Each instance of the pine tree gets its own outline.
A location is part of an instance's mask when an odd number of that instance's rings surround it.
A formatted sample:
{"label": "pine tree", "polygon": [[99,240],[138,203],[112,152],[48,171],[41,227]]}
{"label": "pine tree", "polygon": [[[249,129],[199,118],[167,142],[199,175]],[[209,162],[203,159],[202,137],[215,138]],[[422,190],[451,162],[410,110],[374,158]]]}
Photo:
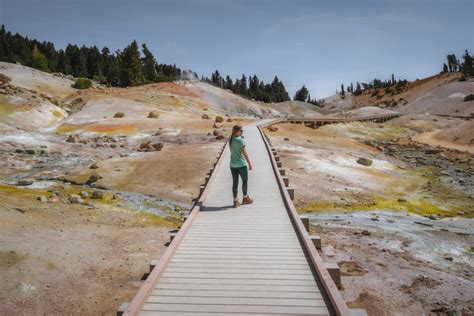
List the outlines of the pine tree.
{"label": "pine tree", "polygon": [[465,50],[465,54],[463,56],[464,61],[462,69],[463,71],[463,75],[466,77],[473,75],[474,75],[474,71],[472,62],[472,58],[469,54],[467,50]]}
{"label": "pine tree", "polygon": [[448,67],[445,62],[443,65],[443,71],[441,72],[446,73],[448,72]]}
{"label": "pine tree", "polygon": [[143,71],[145,79],[148,82],[156,82],[158,77],[158,75],[156,69],[156,65],[157,63],[155,58],[151,52],[147,47],[146,44],[142,44],[142,51],[144,55],[143,60],[142,58],[143,67]]}
{"label": "pine tree", "polygon": [[44,54],[39,50],[37,46],[34,46],[32,55],[33,57],[32,62],[32,66],[37,69],[42,71],[49,72],[50,72],[50,69],[49,69],[47,60]]}
{"label": "pine tree", "polygon": [[458,61],[455,55],[456,54],[449,54],[451,55],[447,55],[448,66],[449,72],[456,72],[459,70],[458,67]]}
{"label": "pine tree", "polygon": [[360,95],[362,92],[361,86],[359,82],[356,82],[356,89],[353,93],[354,96]]}
{"label": "pine tree", "polygon": [[140,54],[137,43],[135,40],[121,52],[119,56],[119,67],[120,69],[119,74],[120,86],[132,86],[139,85],[144,83],[144,79],[142,70],[142,66],[140,58]]}
{"label": "pine tree", "polygon": [[58,71],[64,74],[68,75],[72,74],[72,67],[71,67],[68,55],[61,49],[58,54],[58,60],[57,71]]}
{"label": "pine tree", "polygon": [[341,84],[341,93],[340,91],[341,96],[345,96],[344,86],[345,85]]}
{"label": "pine tree", "polygon": [[297,90],[293,99],[297,101],[300,101],[305,102],[307,99],[309,92],[307,88],[306,88],[304,84],[299,90]]}
{"label": "pine tree", "polygon": [[220,84],[222,80],[221,81],[221,76],[218,70],[216,70],[213,74],[212,72],[211,78],[211,82],[215,85],[219,87],[221,86]]}
{"label": "pine tree", "polygon": [[224,89],[231,90],[233,90],[233,82],[229,75],[227,75],[225,79],[224,85]]}

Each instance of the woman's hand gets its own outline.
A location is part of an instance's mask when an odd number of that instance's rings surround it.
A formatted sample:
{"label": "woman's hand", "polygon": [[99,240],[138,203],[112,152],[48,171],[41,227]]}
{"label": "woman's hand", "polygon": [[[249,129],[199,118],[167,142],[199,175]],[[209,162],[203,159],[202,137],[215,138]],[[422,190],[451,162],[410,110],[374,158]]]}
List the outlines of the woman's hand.
{"label": "woman's hand", "polygon": [[253,169],[252,164],[249,164],[249,170],[252,170]]}

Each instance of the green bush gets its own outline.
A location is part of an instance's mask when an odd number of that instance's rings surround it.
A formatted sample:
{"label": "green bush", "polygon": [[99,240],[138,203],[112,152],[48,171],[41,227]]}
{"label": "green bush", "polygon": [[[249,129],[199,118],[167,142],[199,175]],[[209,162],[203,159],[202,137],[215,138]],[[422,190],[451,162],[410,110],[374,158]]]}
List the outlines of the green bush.
{"label": "green bush", "polygon": [[473,101],[474,101],[474,94],[469,94],[465,96],[464,101],[464,102]]}
{"label": "green bush", "polygon": [[87,89],[91,87],[92,86],[92,82],[90,79],[79,77],[81,78],[77,78],[75,82],[72,86],[73,88],[80,89]]}

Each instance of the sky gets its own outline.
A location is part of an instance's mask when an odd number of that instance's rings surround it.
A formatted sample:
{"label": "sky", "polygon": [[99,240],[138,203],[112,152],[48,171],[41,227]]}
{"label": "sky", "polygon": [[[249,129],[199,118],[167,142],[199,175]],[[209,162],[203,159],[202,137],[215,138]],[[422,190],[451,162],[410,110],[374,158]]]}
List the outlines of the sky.
{"label": "sky", "polygon": [[321,98],[334,94],[341,83],[370,82],[373,78],[389,79],[394,72],[396,79],[414,80],[432,75],[440,71],[448,53],[454,53],[460,57],[466,48],[474,54],[474,0],[352,0],[348,1],[258,0],[249,1],[187,0],[164,1],[154,0],[0,0],[0,24],[4,24],[8,30],[42,41],[52,41],[58,50],[69,44],[107,46],[112,51],[123,48],[133,40],[147,44],[159,63],[174,63],[183,69],[192,69],[200,75],[209,76],[217,68],[222,75],[229,74],[232,78],[254,74],[269,83],[276,74],[283,81],[291,97],[304,83],[313,97]]}

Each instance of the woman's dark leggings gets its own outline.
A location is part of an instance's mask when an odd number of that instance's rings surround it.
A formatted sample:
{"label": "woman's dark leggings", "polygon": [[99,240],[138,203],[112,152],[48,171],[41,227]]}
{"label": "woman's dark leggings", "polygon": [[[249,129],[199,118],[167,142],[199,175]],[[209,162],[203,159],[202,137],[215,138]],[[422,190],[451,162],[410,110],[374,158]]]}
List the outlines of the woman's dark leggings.
{"label": "woman's dark leggings", "polygon": [[232,190],[234,199],[237,198],[238,194],[238,190],[239,174],[242,179],[242,185],[243,195],[246,196],[247,194],[248,175],[248,171],[247,166],[243,166],[245,167],[234,168],[230,168],[231,170],[233,182]]}

